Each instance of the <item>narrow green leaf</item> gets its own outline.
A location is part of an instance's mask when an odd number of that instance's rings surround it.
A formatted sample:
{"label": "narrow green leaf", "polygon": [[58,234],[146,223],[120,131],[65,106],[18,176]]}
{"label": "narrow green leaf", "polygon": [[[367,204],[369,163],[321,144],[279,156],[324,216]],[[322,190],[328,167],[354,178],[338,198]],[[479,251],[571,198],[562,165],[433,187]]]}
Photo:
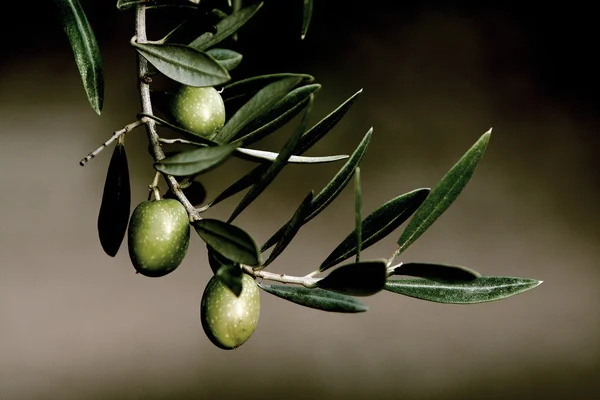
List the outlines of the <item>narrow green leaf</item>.
{"label": "narrow green leaf", "polygon": [[500,300],[529,290],[538,286],[542,281],[527,278],[483,276],[476,279],[470,282],[455,284],[442,283],[422,278],[397,280],[387,280],[384,290],[420,299],[435,302],[453,304],[472,304]]}
{"label": "narrow green leaf", "polygon": [[[239,148],[235,151],[240,158],[245,158],[248,160],[262,162],[266,161],[271,162],[275,161],[279,153],[261,150]],[[290,156],[287,163],[306,164],[310,164],[327,163],[347,159],[349,155],[334,155],[332,156],[319,156],[315,157],[297,156]]]}
{"label": "narrow green leaf", "polygon": [[308,104],[311,95],[315,93],[321,88],[321,84],[311,84],[296,88],[288,93],[276,104],[262,115],[249,124],[237,135],[236,142],[240,142],[243,146],[247,146],[256,142],[271,134],[291,120],[303,110]]}
{"label": "narrow green leaf", "polygon": [[228,222],[232,222],[240,213],[260,195],[286,165],[288,160],[292,154],[302,134],[305,130],[308,122],[308,117],[312,106],[309,104],[304,115],[302,120],[299,125],[283,147],[280,152],[275,161],[269,165],[266,171],[244,196],[231,215]]}
{"label": "narrow green leaf", "polygon": [[218,195],[217,197],[210,202],[209,206],[213,206],[230,197],[251,186],[257,182],[263,174],[268,170],[269,164],[261,164],[253,169],[235,182]]}
{"label": "narrow green leaf", "polygon": [[306,74],[288,73],[279,73],[275,74],[271,74],[252,77],[226,84],[223,88],[221,95],[225,102],[242,97],[253,95],[269,84],[287,78],[296,78],[300,79],[300,82],[306,84],[314,81],[314,77]]}
{"label": "narrow green leaf", "polygon": [[131,202],[130,180],[126,152],[123,144],[118,143],[113,152],[109,165],[104,187],[101,205],[98,217],[97,225],[100,242],[104,250],[109,256],[113,257],[117,254],[126,232],[129,219]]}
{"label": "narrow green leaf", "polygon": [[251,236],[239,227],[229,224],[219,220],[205,218],[191,223],[196,231],[202,239],[216,251],[229,260],[250,266],[258,266],[260,263],[260,254],[255,241]]}
{"label": "narrow green leaf", "polygon": [[[187,187],[181,188],[184,194],[193,206],[198,206],[202,204],[206,198],[207,193],[205,188],[200,182],[196,181],[191,181]],[[164,198],[169,198],[176,199],[176,196],[170,190],[165,193]]]}
{"label": "narrow green leaf", "polygon": [[229,16],[221,20],[216,26],[216,32],[215,34],[208,32],[200,36],[190,43],[190,46],[199,50],[204,50],[211,47],[225,39],[234,33],[250,19],[262,7],[263,2],[243,8],[233,13]]}
{"label": "narrow green leaf", "polygon": [[131,41],[132,46],[158,70],[166,76],[176,81],[189,86],[202,87],[219,85],[230,80],[230,76],[226,69],[217,61],[208,54],[185,45],[177,44],[144,44],[138,43]]}
{"label": "narrow green leaf", "polygon": [[303,0],[303,20],[302,25],[301,38],[304,39],[307,33],[310,23],[312,15],[313,9],[313,0]]}
{"label": "narrow green leaf", "polygon": [[100,115],[103,107],[104,91],[104,78],[102,61],[99,48],[93,31],[82,7],[78,0],[55,0],[64,30],[68,38],[83,85],[85,91],[90,104],[96,113]]}
{"label": "narrow green leaf", "polygon": [[396,254],[400,254],[402,252],[415,241],[430,227],[453,202],[459,195],[472,176],[474,171],[482,157],[489,141],[491,133],[491,129],[480,137],[480,138],[461,158],[447,173],[432,191],[418,209],[398,240],[399,248]]}
{"label": "narrow green leaf", "polygon": [[406,263],[398,265],[392,272],[392,275],[400,275],[424,278],[435,281],[446,283],[456,283],[469,282],[481,277],[481,274],[471,269],[465,267],[439,264],[425,263],[419,262],[421,263]]}
{"label": "narrow green leaf", "polygon": [[354,175],[355,179],[355,230],[354,234],[356,246],[356,262],[358,263],[360,260],[360,256],[362,241],[362,214],[361,210],[362,206],[362,199],[360,179],[360,168],[356,167]]}
{"label": "narrow green leaf", "polygon": [[[313,198],[312,213],[304,220],[304,225],[326,208],[341,192],[349,182],[354,172],[355,168],[360,162],[369,144],[373,129],[371,128],[367,133],[348,160],[329,183]],[[281,236],[285,227],[282,227],[266,241],[261,248],[262,253],[277,243]]]}
{"label": "narrow green leaf", "polygon": [[234,151],[236,146],[232,144],[212,147],[204,147],[179,153],[174,156],[164,159],[154,164],[156,170],[174,176],[186,176],[198,174],[209,170],[219,165],[227,159]]}
{"label": "narrow green leaf", "polygon": [[258,283],[258,286],[265,291],[278,297],[303,306],[329,312],[352,313],[364,312],[368,310],[368,307],[353,297],[336,293],[318,288],[310,289],[302,287],[298,287],[277,285],[270,285]]}
{"label": "narrow green leaf", "polygon": [[263,264],[265,268],[267,266],[273,261],[282,253],[296,235],[302,225],[305,218],[310,212],[314,193],[311,191],[308,196],[306,196],[291,218],[285,226],[282,236],[264,264]]}
{"label": "narrow green leaf", "polygon": [[236,68],[242,62],[243,55],[232,50],[226,49],[215,48],[207,51],[207,53],[217,61],[225,68],[230,71]]}
{"label": "narrow green leaf", "polygon": [[235,264],[221,266],[215,274],[219,280],[223,283],[238,297],[240,296],[243,287],[242,282],[243,273],[241,267]]}
{"label": "narrow green leaf", "polygon": [[377,293],[383,289],[387,278],[387,264],[385,260],[379,261],[370,261],[347,264],[339,267],[317,282],[317,287],[343,294],[357,296],[369,296]]}
{"label": "narrow green leaf", "polygon": [[296,150],[296,154],[302,154],[308,150],[328,133],[329,133],[345,115],[354,103],[358,96],[362,93],[362,89],[353,95],[328,115],[306,132],[301,139],[297,149]]}
{"label": "narrow green leaf", "polygon": [[309,221],[326,208],[342,191],[351,179],[356,167],[358,166],[365,153],[371,138],[373,130],[371,127],[348,160],[333,178],[315,197],[313,201],[313,212],[309,215],[305,221],[305,223]]}
{"label": "narrow green leaf", "polygon": [[268,85],[262,89],[257,93],[232,116],[214,138],[215,141],[222,143],[228,142],[234,138],[242,128],[271,108],[278,102],[295,86],[299,83],[300,78],[285,78]]}
{"label": "narrow green leaf", "polygon": [[[365,249],[378,242],[394,231],[414,213],[426,198],[429,193],[429,189],[425,188],[421,188],[401,195],[383,204],[373,211],[370,215],[366,217],[362,223],[362,248]],[[357,247],[356,234],[352,232],[339,244],[320,266],[319,270],[323,271],[351,257],[357,253]]]}

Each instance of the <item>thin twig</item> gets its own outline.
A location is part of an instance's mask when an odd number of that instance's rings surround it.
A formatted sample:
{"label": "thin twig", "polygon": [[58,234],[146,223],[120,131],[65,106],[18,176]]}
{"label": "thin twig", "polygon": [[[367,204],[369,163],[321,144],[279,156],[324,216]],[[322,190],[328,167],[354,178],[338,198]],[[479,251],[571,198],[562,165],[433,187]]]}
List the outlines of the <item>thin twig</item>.
{"label": "thin twig", "polygon": [[[138,69],[139,87],[142,109],[143,114],[153,115],[152,105],[150,95],[150,86],[146,79],[148,72],[148,63],[146,59],[138,54]],[[189,201],[180,188],[177,181],[174,177],[164,173],[163,175],[171,191],[185,207],[189,215],[191,221],[202,219],[195,208]],[[154,120],[146,117],[145,124],[154,160],[157,162],[165,158],[156,128],[156,124]],[[147,43],[146,24],[146,6],[142,4],[137,6],[136,19],[136,28],[134,40],[140,43]]]}
{"label": "thin twig", "polygon": [[88,162],[99,154],[103,150],[117,139],[122,140],[121,137],[132,130],[143,124],[142,120],[138,120],[125,126],[125,127],[120,130],[114,132],[112,136],[100,146],[89,154],[79,162],[80,166],[85,166],[87,162]]}
{"label": "thin twig", "polygon": [[243,265],[242,267],[245,272],[250,275],[259,278],[266,280],[274,281],[282,283],[291,284],[298,284],[303,286],[307,288],[315,288],[317,283],[321,279],[313,278],[308,276],[302,277],[293,276],[284,274],[279,274],[266,271],[262,270],[255,270],[251,267]]}
{"label": "thin twig", "polygon": [[165,144],[173,144],[180,143],[178,144],[196,145],[197,147],[198,143],[184,139],[180,138],[169,139],[163,138],[159,138],[159,142]]}

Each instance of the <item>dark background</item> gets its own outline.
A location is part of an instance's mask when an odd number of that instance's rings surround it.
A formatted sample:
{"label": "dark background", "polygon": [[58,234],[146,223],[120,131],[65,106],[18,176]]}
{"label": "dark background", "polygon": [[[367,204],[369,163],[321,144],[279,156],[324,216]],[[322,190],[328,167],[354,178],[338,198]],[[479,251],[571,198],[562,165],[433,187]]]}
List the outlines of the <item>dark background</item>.
{"label": "dark background", "polygon": [[[598,391],[600,319],[598,315],[599,200],[597,38],[593,11],[575,2],[530,6],[509,2],[473,5],[466,2],[316,2],[312,26],[304,42],[299,40],[301,0],[268,3],[231,46],[246,56],[234,77],[273,72],[312,73],[323,86],[317,96],[311,121],[315,123],[361,87],[365,90],[346,118],[310,154],[350,153],[370,126],[375,127],[372,143],[362,165],[364,214],[391,198],[416,187],[432,187],[484,131],[495,128],[487,153],[469,185],[444,216],[404,254],[402,260],[452,263],[471,267],[487,275],[527,276],[545,281],[539,288],[504,301],[470,306],[439,305],[385,293],[364,300],[371,310],[361,315],[333,315],[295,306],[263,293],[260,325],[250,341],[234,352],[218,350],[206,339],[199,323],[199,301],[210,274],[201,240],[194,234],[187,258],[176,272],[159,280],[135,276],[124,245],[115,259],[105,256],[97,240],[96,219],[110,152],[104,152],[82,169],[76,163],[119,128],[132,121],[139,108],[135,82],[135,55],[128,42],[133,33],[133,11],[119,12],[111,2],[83,2],[101,47],[107,81],[104,112],[99,118],[88,105],[70,51],[51,2],[15,3],[2,14],[3,51],[0,60],[1,181],[3,186],[0,243],[0,399],[16,399],[311,398],[495,399],[592,398]],[[290,166],[236,222],[262,242],[287,219],[310,189],[320,190],[341,165]],[[272,270],[299,275],[312,271],[353,228],[352,193],[347,189],[328,210],[305,227]],[[143,200],[153,173],[141,129],[127,139],[134,205]],[[203,178],[211,198],[249,168],[249,164],[234,159]],[[364,252],[367,257],[388,257],[400,232]],[[210,217],[227,217],[238,197],[211,210]],[[275,150],[286,140],[287,128],[260,146]],[[169,21],[151,20],[157,35],[170,29]]]}

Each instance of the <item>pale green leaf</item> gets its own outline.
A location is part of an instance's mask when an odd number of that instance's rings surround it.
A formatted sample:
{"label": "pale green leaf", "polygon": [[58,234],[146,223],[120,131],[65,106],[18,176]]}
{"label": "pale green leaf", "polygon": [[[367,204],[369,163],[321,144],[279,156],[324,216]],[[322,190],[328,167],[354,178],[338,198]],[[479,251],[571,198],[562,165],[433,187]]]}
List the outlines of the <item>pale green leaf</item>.
{"label": "pale green leaf", "polygon": [[156,170],[174,176],[186,176],[193,175],[205,172],[219,165],[227,159],[236,150],[236,145],[232,144],[210,147],[203,147],[192,150],[179,153],[171,157],[166,158],[154,164]]}

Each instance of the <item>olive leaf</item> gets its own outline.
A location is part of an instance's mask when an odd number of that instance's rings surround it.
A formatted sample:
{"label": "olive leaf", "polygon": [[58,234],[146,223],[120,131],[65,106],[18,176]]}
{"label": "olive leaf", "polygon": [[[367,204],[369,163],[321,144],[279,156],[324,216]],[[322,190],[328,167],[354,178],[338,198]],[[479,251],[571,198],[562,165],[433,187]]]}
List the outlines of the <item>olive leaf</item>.
{"label": "olive leaf", "polygon": [[242,280],[243,274],[242,270],[240,266],[235,264],[230,264],[226,265],[222,265],[214,275],[224,283],[238,298],[242,291],[243,287]]}
{"label": "olive leaf", "polygon": [[236,144],[226,144],[224,145],[209,147],[203,147],[192,150],[179,153],[171,157],[166,158],[154,164],[155,170],[174,176],[186,176],[198,174],[209,170],[219,165],[227,159],[236,149]]}
{"label": "olive leaf", "polygon": [[[412,215],[423,202],[426,198],[430,190],[426,188],[421,188],[401,195],[388,201],[380,206],[376,209],[362,221],[362,249],[365,249],[378,242],[394,231]],[[353,231],[341,242],[323,262],[319,268],[321,272],[357,254],[357,242],[356,235]]]}
{"label": "olive leaf", "polygon": [[392,269],[392,273],[389,275],[400,275],[418,277],[440,282],[451,283],[469,282],[481,277],[481,274],[471,269],[465,267],[440,264],[426,263],[418,262],[420,263],[407,263],[401,264]]}
{"label": "olive leaf", "polygon": [[224,83],[231,79],[229,74],[225,68],[216,60],[206,53],[184,45],[178,44],[159,44],[137,43],[132,40],[131,45],[160,72],[172,79],[185,85],[199,87],[213,86]]}
{"label": "olive leaf", "polygon": [[79,0],[55,0],[59,13],[63,28],[68,38],[83,85],[85,91],[89,102],[95,112],[100,115],[103,107],[104,91],[104,79],[103,66],[99,48],[93,31]]}
{"label": "olive leaf", "polygon": [[259,91],[231,117],[213,139],[218,142],[225,143],[231,140],[248,124],[278,103],[290,90],[300,82],[301,78],[292,77],[294,78],[285,78],[267,85]]}
{"label": "olive leaf", "polygon": [[214,219],[205,219],[207,218],[191,222],[196,231],[203,241],[209,245],[216,251],[226,258],[237,263],[253,266],[258,266],[260,263],[260,254],[256,243],[251,236],[239,227]]}
{"label": "olive leaf", "polygon": [[355,313],[368,311],[368,307],[358,300],[353,297],[317,288],[310,289],[302,287],[275,285],[269,285],[261,283],[257,283],[260,288],[268,293],[278,297],[303,306],[329,312],[348,313]]}
{"label": "olive leaf", "polygon": [[[365,153],[371,138],[373,129],[371,128],[365,135],[350,157],[344,165],[332,179],[313,199],[312,210],[311,214],[304,219],[304,225],[326,208],[342,191],[351,179],[356,167],[360,162]],[[273,235],[267,241],[261,248],[261,253],[274,245],[279,239],[285,228],[283,226]]]}
{"label": "olive leaf", "polygon": [[356,247],[356,262],[360,262],[360,255],[362,243],[362,199],[360,176],[360,167],[356,167],[354,172],[355,182],[355,189],[354,193],[355,197],[355,228],[354,235]]}
{"label": "olive leaf", "polygon": [[226,70],[230,71],[236,68],[241,62],[243,57],[242,54],[236,52],[232,50],[226,49],[215,48],[207,51],[206,53],[212,57],[222,65]]}
{"label": "olive leaf", "polygon": [[305,218],[310,212],[314,193],[311,191],[308,196],[306,196],[291,218],[286,225],[281,237],[273,250],[263,265],[265,267],[269,265],[273,261],[282,253],[296,235],[303,223]]}
{"label": "olive leaf", "polygon": [[284,167],[292,154],[297,144],[305,130],[308,123],[308,117],[310,113],[312,101],[306,110],[302,120],[281,150],[275,161],[269,165],[265,172],[246,194],[238,204],[229,218],[228,222],[232,222],[239,214],[259,196],[275,178]]}
{"label": "olive leaf", "polygon": [[284,125],[301,112],[308,104],[311,95],[317,92],[321,88],[321,84],[308,84],[294,89],[285,95],[277,104],[250,123],[237,135],[236,142],[240,142],[243,146],[247,146],[260,140],[272,133]]}
{"label": "olive leaf", "polygon": [[302,25],[301,38],[304,39],[307,33],[310,23],[312,15],[313,9],[313,0],[303,0],[303,18]]}
{"label": "olive leaf", "polygon": [[221,95],[225,102],[247,96],[253,95],[266,86],[270,84],[286,78],[296,78],[300,79],[300,83],[308,84],[314,81],[314,77],[306,74],[288,73],[278,73],[274,74],[271,74],[252,77],[229,83],[224,86]]}
{"label": "olive leaf", "polygon": [[317,287],[343,294],[357,296],[369,296],[377,293],[383,289],[387,278],[387,264],[385,260],[379,261],[371,261],[348,264],[341,266],[334,270],[328,275],[317,282]]}
{"label": "olive leaf", "polygon": [[[235,155],[241,158],[245,158],[251,161],[255,161],[262,162],[266,161],[271,162],[275,161],[279,154],[274,152],[260,150],[241,148],[235,150]],[[348,155],[317,156],[314,157],[298,156],[291,155],[287,162],[297,164],[311,164],[326,163],[338,161],[349,158]]]}
{"label": "olive leaf", "polygon": [[100,242],[104,250],[109,256],[114,257],[117,253],[124,238],[126,233],[130,214],[131,200],[130,182],[127,158],[124,145],[119,142],[113,151],[109,165],[105,182],[100,210],[98,217],[97,226]]}
{"label": "olive leaf", "polygon": [[216,33],[207,32],[203,34],[190,43],[190,47],[200,50],[204,50],[211,47],[225,39],[234,33],[250,19],[254,16],[259,9],[263,6],[263,2],[261,2],[241,9],[233,13],[216,24]]}
{"label": "olive leaf", "polygon": [[510,277],[483,276],[469,282],[451,284],[434,281],[422,278],[394,280],[388,280],[385,285],[385,290],[399,294],[424,300],[441,303],[456,304],[472,304],[499,300],[522,293],[538,286],[542,281],[526,278]]}
{"label": "olive leaf", "polygon": [[461,158],[447,173],[436,186],[431,191],[429,195],[417,210],[398,240],[399,248],[395,254],[400,254],[415,241],[442,215],[459,195],[472,176],[474,171],[482,157],[489,141],[491,133],[491,129],[485,133],[479,139]]}

